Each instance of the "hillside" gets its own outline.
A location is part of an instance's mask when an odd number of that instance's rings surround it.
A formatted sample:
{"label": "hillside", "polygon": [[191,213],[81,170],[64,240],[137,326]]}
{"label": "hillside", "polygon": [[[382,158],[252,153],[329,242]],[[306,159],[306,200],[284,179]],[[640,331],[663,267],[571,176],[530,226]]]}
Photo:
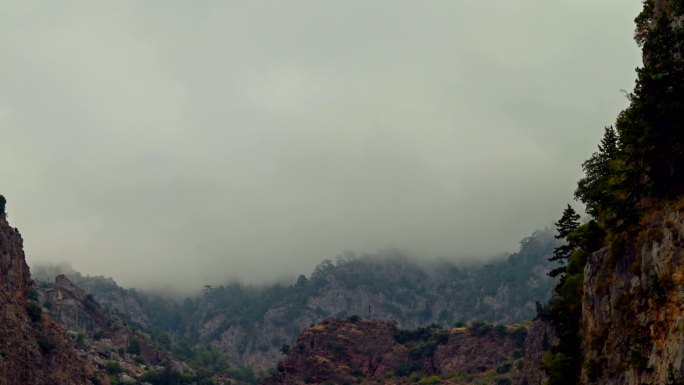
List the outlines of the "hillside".
{"label": "hillside", "polygon": [[[421,263],[396,253],[388,252],[358,257],[348,256],[335,262],[326,261],[317,266],[309,277],[300,276],[294,284],[257,287],[234,284],[205,288],[200,296],[174,300],[133,290],[122,289],[113,280],[102,277],[85,277],[73,271],[65,272],[75,283],[94,295],[98,302],[149,333],[159,341],[166,340],[175,347],[188,345],[212,349],[225,355],[233,364],[263,370],[275,365],[282,345],[292,343],[303,328],[329,317],[344,317],[356,314],[366,318],[396,320],[400,328],[414,328],[435,323],[446,327],[458,322],[479,320],[497,323],[513,323],[533,318],[535,311],[535,302],[545,302],[554,283],[546,274],[554,265],[547,260],[557,243],[550,231],[539,231],[522,241],[519,252],[483,265],[472,265],[443,262]],[[36,268],[38,279],[45,280],[57,273],[59,269]]]}
{"label": "hillside", "polygon": [[123,320],[103,307],[93,296],[76,285],[63,275],[58,275],[50,285],[35,285],[25,260],[22,239],[17,229],[9,226],[4,210],[5,198],[0,194],[0,324],[0,385],[30,384],[35,385],[105,385],[130,384],[165,385],[169,384],[222,385],[253,382],[253,378],[245,380],[232,375],[240,373],[231,368],[223,357],[206,352],[189,350],[189,355],[202,358],[186,362],[174,356],[144,333],[131,327]]}
{"label": "hillside", "polygon": [[436,327],[402,330],[390,321],[369,321],[351,317],[347,319],[327,319],[304,330],[291,347],[287,346],[283,350],[284,357],[279,363],[275,373],[261,381],[262,385],[322,383],[327,384],[392,384],[413,382],[423,385],[440,383],[449,384],[482,383],[505,385],[517,380],[522,363],[521,359],[527,330],[524,326],[496,327],[479,322],[468,328],[443,329]]}
{"label": "hillside", "polygon": [[88,363],[84,357],[76,351],[72,340],[63,327],[42,313],[41,306],[37,304],[31,290],[30,271],[25,261],[23,242],[18,230],[9,226],[4,209],[5,198],[0,196],[0,272],[0,357],[0,385],[33,384],[37,385],[48,384],[80,385],[97,383],[105,374]]}

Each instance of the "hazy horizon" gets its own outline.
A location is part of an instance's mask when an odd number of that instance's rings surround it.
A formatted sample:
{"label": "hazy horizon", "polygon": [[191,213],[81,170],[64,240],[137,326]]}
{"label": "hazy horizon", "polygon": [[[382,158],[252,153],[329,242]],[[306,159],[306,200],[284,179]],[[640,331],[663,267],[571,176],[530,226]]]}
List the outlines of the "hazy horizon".
{"label": "hazy horizon", "polygon": [[271,2],[70,2],[66,4],[13,1],[0,3],[0,49],[7,53],[0,63],[0,172],[10,223],[21,231],[29,264],[69,262],[82,274],[112,276],[125,287],[159,287],[171,281],[182,291],[236,278],[246,282],[268,282],[309,272],[316,264],[348,250],[363,254],[394,247],[421,258],[476,258],[517,251],[519,240],[553,223],[571,200],[583,161],[594,152],[604,129],[629,102],[621,90],[631,90],[642,57],[631,36],[642,1],[509,2],[313,1]]}
{"label": "hazy horizon", "polygon": [[[315,262],[305,271],[300,271],[295,274],[288,274],[268,280],[252,282],[243,280],[238,277],[228,277],[210,282],[202,282],[198,287],[176,287],[174,282],[158,282],[154,284],[140,287],[123,285],[115,276],[108,275],[106,272],[100,273],[85,274],[75,269],[69,261],[54,262],[38,261],[29,262],[32,278],[50,282],[59,274],[81,274],[82,276],[101,277],[112,280],[125,289],[135,289],[139,291],[155,294],[177,299],[200,294],[206,286],[217,286],[237,284],[247,287],[263,289],[276,285],[283,285],[288,286],[295,283],[301,274],[309,279],[317,268],[326,264],[331,263],[337,266],[352,261],[369,261],[373,263],[384,261],[399,261],[417,267],[426,271],[442,271],[447,265],[465,269],[476,268],[492,263],[505,262],[512,254],[517,254],[520,250],[497,254],[479,258],[465,256],[461,258],[427,258],[409,254],[401,250],[395,249],[384,249],[369,253],[357,254],[349,249],[333,257],[325,258]],[[520,240],[519,249],[527,239],[536,238],[542,240],[546,237],[552,237],[555,232],[550,226],[533,232]]]}

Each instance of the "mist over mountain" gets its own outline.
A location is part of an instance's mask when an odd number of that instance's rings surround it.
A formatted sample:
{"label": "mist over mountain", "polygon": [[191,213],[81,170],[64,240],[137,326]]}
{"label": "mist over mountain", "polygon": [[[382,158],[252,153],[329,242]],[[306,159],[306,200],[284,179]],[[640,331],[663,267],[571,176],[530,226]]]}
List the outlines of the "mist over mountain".
{"label": "mist over mountain", "polygon": [[20,0],[0,3],[0,51],[9,53],[0,67],[0,171],[3,194],[11,198],[10,218],[27,236],[27,259],[31,265],[69,260],[78,271],[91,275],[106,274],[127,287],[159,287],[170,281],[187,292],[206,283],[219,284],[227,278],[266,283],[293,277],[347,248],[362,254],[392,247],[426,259],[454,256],[482,257],[515,250],[517,242],[531,230],[549,224],[565,204],[581,171],[577,165],[593,151],[602,126],[629,102],[619,90],[631,87],[640,52],[629,38],[641,0],[621,0],[557,2],[463,1],[418,3],[407,0],[349,0],[330,3],[266,1],[255,3],[167,1],[157,7],[148,3],[108,1],[74,5],[53,4],[38,6]]}
{"label": "mist over mountain", "polygon": [[488,263],[415,260],[394,250],[359,256],[348,253],[335,261],[325,260],[308,275],[300,275],[295,282],[264,285],[251,285],[234,282],[216,286],[206,285],[199,294],[181,298],[165,293],[152,294],[144,291],[121,288],[112,278],[84,276],[67,266],[36,266],[33,270],[34,280],[49,282],[56,274],[64,273],[106,307],[149,333],[155,339],[171,350],[186,347],[201,347],[220,352],[234,365],[263,370],[274,366],[283,344],[291,344],[303,328],[329,317],[345,317],[356,315],[366,318],[395,320],[401,328],[413,328],[434,324],[446,326],[478,320],[505,324],[527,320],[534,316],[537,302],[546,302],[555,281],[545,274],[557,265],[548,261],[558,243],[550,229],[534,233],[520,242],[520,250],[516,253],[491,259]]}

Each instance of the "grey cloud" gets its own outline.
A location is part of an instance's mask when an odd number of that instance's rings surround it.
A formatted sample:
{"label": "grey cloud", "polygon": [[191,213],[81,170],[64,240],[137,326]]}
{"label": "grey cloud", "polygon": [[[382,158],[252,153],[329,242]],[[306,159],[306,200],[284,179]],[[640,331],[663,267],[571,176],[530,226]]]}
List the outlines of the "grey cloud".
{"label": "grey cloud", "polygon": [[594,150],[603,129],[627,103],[619,90],[631,88],[640,52],[631,39],[633,19],[641,7],[640,1],[429,1],[89,2],[49,3],[10,1],[0,5],[0,94],[0,193],[7,195],[11,220],[25,235],[29,262],[68,260],[83,273],[111,275],[128,285],[158,286],[174,282],[184,289],[233,278],[262,281],[310,271],[314,264],[348,249],[366,252],[393,246],[427,257],[474,257],[515,249],[518,239],[554,221],[571,195],[583,160]]}

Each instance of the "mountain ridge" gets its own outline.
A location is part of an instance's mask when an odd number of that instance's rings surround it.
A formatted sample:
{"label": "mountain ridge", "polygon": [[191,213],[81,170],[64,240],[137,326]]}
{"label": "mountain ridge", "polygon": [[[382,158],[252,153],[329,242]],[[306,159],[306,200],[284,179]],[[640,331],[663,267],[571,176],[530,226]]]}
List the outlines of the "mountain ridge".
{"label": "mountain ridge", "polygon": [[[184,341],[193,346],[207,348],[223,353],[234,365],[249,366],[262,370],[273,367],[280,356],[280,346],[292,343],[302,329],[329,317],[347,317],[355,314],[368,318],[395,319],[402,328],[416,328],[434,323],[450,326],[457,322],[479,320],[497,323],[511,323],[532,318],[535,313],[535,302],[544,302],[555,282],[545,274],[556,265],[547,260],[557,243],[549,229],[536,232],[522,241],[518,252],[482,265],[471,264],[463,266],[447,262],[424,264],[404,256],[388,252],[358,257],[347,256],[334,263],[329,259],[318,265],[308,277],[302,275],[291,285],[278,284],[259,288],[234,283],[220,286],[206,286],[201,295],[177,301],[135,290],[122,289],[112,279],[101,277],[85,277],[73,271],[67,273],[75,283],[92,293],[97,300],[125,319],[155,335],[167,334],[175,346]],[[36,268],[38,279],[44,279],[55,270]]]}

